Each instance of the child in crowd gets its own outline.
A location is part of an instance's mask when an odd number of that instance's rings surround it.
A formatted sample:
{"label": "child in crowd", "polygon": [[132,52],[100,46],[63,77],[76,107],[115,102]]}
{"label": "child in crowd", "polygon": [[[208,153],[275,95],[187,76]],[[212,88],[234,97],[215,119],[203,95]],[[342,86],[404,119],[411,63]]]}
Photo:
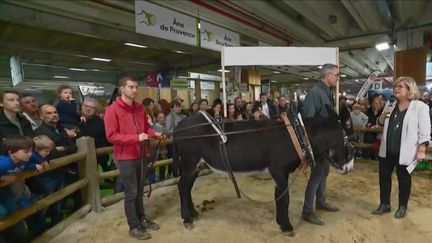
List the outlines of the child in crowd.
{"label": "child in crowd", "polygon": [[[361,128],[364,128],[368,122],[368,116],[361,111],[361,105],[357,103],[356,103],[352,106],[351,117],[351,118],[354,130],[353,139],[356,143],[357,142],[363,143],[364,133],[360,131],[355,131]],[[362,153],[362,149],[357,148],[356,151],[356,155],[361,155]]]}
{"label": "child in crowd", "polygon": [[77,104],[75,99],[73,98],[73,94],[72,87],[67,85],[60,85],[57,90],[58,97],[59,99],[56,107],[59,117],[59,124],[65,128],[69,130],[68,135],[72,136],[71,134],[78,132],[78,126],[81,121],[85,121],[85,118],[79,115],[77,108]]}
{"label": "child in crowd", "polygon": [[[156,122],[153,127],[153,129],[157,132],[159,132],[164,133],[166,129],[165,128],[165,116],[162,112],[158,112],[156,116]],[[166,145],[160,145],[158,150],[157,147],[155,151],[158,151],[158,154],[154,156],[156,157],[157,155],[157,160],[167,159],[167,156],[168,150]],[[159,180],[164,180],[166,176],[165,174],[166,172],[166,168],[169,166],[161,166],[163,167],[159,167]]]}
{"label": "child in crowd", "polygon": [[[3,150],[7,154],[0,156],[0,180],[7,180],[11,181],[16,180],[17,173],[19,173],[25,170],[36,170],[40,172],[44,171],[44,166],[41,164],[34,163],[30,161],[32,154],[32,150],[35,144],[32,139],[24,136],[16,136],[3,140]],[[22,179],[21,181],[17,181],[10,185],[2,187],[0,187],[0,211],[2,211],[0,218],[15,212],[17,210],[17,206],[28,207],[31,203],[31,195],[30,191]]]}
{"label": "child in crowd", "polygon": [[38,164],[42,164],[45,170],[48,168],[49,164],[46,158],[53,149],[54,149],[55,145],[54,143],[48,136],[44,135],[40,135],[35,137],[34,136],[33,140],[35,144],[34,150],[31,157],[30,162]]}

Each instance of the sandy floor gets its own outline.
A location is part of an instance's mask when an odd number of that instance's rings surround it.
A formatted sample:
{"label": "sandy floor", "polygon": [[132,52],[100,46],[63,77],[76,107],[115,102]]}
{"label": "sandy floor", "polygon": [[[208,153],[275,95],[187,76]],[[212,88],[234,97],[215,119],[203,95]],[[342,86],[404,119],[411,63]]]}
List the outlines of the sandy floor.
{"label": "sandy floor", "polygon": [[[306,178],[300,173],[290,190],[291,195],[290,214],[291,222],[295,228],[296,236],[292,238],[282,235],[275,221],[275,208],[273,203],[260,204],[244,199],[237,199],[230,181],[221,175],[214,174],[199,178],[195,184],[193,195],[194,201],[201,211],[205,200],[209,201],[195,224],[195,228],[191,230],[184,230],[180,216],[177,187],[173,186],[155,190],[150,199],[145,199],[147,213],[162,226],[158,232],[151,232],[153,237],[149,242],[169,243],[174,242],[207,242],[211,243],[234,242],[242,243],[283,242],[417,242],[432,242],[432,187],[430,174],[426,173],[418,174],[414,177],[411,197],[407,216],[401,220],[393,217],[397,204],[397,183],[394,176],[392,199],[393,207],[392,213],[381,216],[373,216],[370,212],[378,206],[378,187],[377,166],[369,164],[357,164],[354,172],[347,176],[341,176],[332,170],[328,182],[328,201],[341,208],[338,213],[318,212],[319,217],[325,221],[325,226],[314,226],[300,219]],[[138,242],[128,236],[128,229],[123,209],[123,201],[107,208],[103,214],[91,213],[58,236],[53,242]],[[237,177],[241,189],[252,198],[264,201],[271,200],[273,193],[273,181],[247,177]],[[290,181],[296,176],[291,175]]]}

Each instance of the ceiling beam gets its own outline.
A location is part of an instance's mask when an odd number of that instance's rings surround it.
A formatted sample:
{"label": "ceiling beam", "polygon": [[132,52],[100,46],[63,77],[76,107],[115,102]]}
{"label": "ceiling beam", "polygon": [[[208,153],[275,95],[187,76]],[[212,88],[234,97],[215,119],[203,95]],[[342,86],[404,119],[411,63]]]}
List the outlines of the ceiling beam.
{"label": "ceiling beam", "polygon": [[[305,1],[297,1],[283,0],[284,3],[292,8],[296,11],[302,16],[310,21],[316,26],[322,30],[323,34],[328,36],[327,40],[340,37],[347,35],[348,22],[346,17],[348,17],[342,6],[338,7],[339,2],[333,2],[315,1],[311,2]],[[336,15],[338,21],[334,24],[330,23],[329,18],[330,15]],[[325,8],[331,8],[331,11],[327,9]]]}
{"label": "ceiling beam", "polygon": [[341,2],[347,10],[351,15],[358,25],[363,32],[367,32],[368,30],[368,29],[365,23],[361,17],[359,12],[357,10],[352,2],[348,0],[342,0]]}
{"label": "ceiling beam", "polygon": [[[119,43],[130,42],[149,46],[153,48],[164,49],[162,50],[170,49],[179,50],[199,56],[210,57],[216,57],[220,58],[220,52],[209,50],[176,42],[135,33],[134,30],[127,31],[120,28],[109,27],[99,24],[67,17],[34,10],[23,7],[5,3],[6,2],[0,2],[0,19],[9,22],[20,24],[26,26],[48,30],[53,30],[61,32],[66,32],[97,39],[114,41]],[[133,14],[130,18],[133,22]],[[66,25],[68,29],[64,29]]]}
{"label": "ceiling beam", "polygon": [[285,14],[279,10],[274,7],[266,1],[241,1],[239,4],[244,8],[258,16],[267,20],[269,20],[283,30],[289,33],[297,39],[301,40],[303,42],[322,42],[322,38],[321,38],[315,33],[306,28],[300,23],[292,17]]}

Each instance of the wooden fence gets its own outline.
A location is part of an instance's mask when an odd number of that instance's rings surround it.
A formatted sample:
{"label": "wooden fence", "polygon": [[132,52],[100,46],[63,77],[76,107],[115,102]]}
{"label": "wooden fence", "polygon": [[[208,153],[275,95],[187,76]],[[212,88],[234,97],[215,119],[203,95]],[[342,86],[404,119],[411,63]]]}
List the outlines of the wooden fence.
{"label": "wooden fence", "polygon": [[[34,242],[47,242],[61,232],[68,226],[77,220],[83,217],[91,211],[98,212],[102,212],[104,207],[119,201],[123,199],[124,193],[119,193],[103,198],[100,195],[100,187],[99,183],[100,179],[105,179],[117,177],[120,171],[116,170],[100,173],[98,172],[97,159],[97,155],[109,154],[113,151],[113,147],[95,148],[94,139],[90,137],[82,137],[77,140],[78,152],[58,159],[52,160],[50,164],[49,171],[65,166],[72,163],[79,163],[79,180],[72,184],[68,185],[62,189],[35,202],[29,207],[18,210],[17,212],[0,220],[0,231],[1,231],[42,209],[47,207],[52,204],[61,200],[76,191],[81,190],[84,206],[55,226],[34,240]],[[171,179],[153,184],[153,188],[173,184],[177,182],[177,177]],[[155,168],[168,165],[172,163],[172,158],[155,162],[151,168]],[[37,172],[23,172],[17,177],[21,180],[37,175]],[[382,132],[382,128],[364,128],[355,130],[362,132]],[[371,148],[372,144],[360,143],[353,143],[356,148]],[[432,148],[427,148],[428,159],[432,157]],[[173,140],[164,140],[161,145],[171,144]],[[0,182],[0,187],[11,183]],[[155,146],[156,142],[152,140],[152,145]],[[206,171],[202,174],[208,174],[210,171]]]}
{"label": "wooden fence", "polygon": [[[97,155],[109,154],[113,151],[113,147],[95,148],[94,138],[88,137],[81,137],[76,142],[78,148],[78,152],[61,158],[50,161],[50,166],[48,172],[72,163],[79,163],[79,180],[33,203],[28,208],[24,208],[0,220],[0,231],[1,231],[25,219],[36,212],[49,206],[61,200],[79,190],[81,191],[83,203],[82,207],[67,218],[34,240],[33,242],[47,242],[75,221],[83,217],[91,211],[98,212],[103,212],[103,207],[121,200],[124,196],[122,192],[105,198],[101,198],[99,180],[116,177],[120,174],[118,170],[100,173],[98,172]],[[165,159],[167,160],[156,161],[151,168],[155,168],[168,165],[172,163],[172,159]],[[22,180],[37,175],[37,172],[23,172],[18,175],[18,180]],[[173,178],[169,180],[154,184],[154,188],[170,184],[177,183],[177,178]],[[160,145],[166,145],[172,143],[172,140],[164,140]],[[0,181],[0,187],[12,184]],[[152,145],[155,146],[156,142],[152,140]]]}

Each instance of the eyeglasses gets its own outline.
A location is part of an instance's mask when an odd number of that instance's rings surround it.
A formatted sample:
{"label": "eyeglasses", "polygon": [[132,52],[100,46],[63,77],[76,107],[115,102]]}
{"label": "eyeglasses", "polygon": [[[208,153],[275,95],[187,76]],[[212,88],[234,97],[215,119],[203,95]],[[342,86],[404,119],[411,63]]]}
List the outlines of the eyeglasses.
{"label": "eyeglasses", "polygon": [[83,105],[83,106],[88,108],[95,109],[96,109],[96,106],[91,106],[84,104]]}
{"label": "eyeglasses", "polygon": [[407,88],[407,87],[401,84],[394,86],[394,89],[399,88],[397,89]]}

